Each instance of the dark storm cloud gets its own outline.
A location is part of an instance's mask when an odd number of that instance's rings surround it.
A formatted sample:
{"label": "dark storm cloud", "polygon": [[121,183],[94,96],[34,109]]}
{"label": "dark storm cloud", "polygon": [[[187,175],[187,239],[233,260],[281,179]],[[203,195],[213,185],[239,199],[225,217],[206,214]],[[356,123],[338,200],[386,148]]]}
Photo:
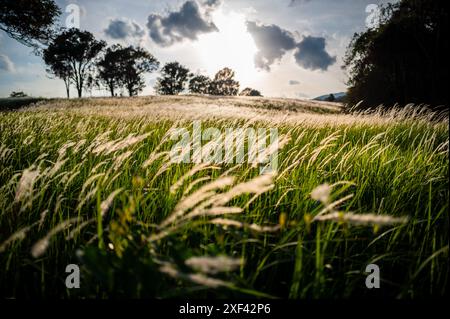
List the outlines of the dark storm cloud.
{"label": "dark storm cloud", "polygon": [[120,39],[122,40],[128,38],[138,38],[143,36],[146,32],[136,23],[131,21],[118,19],[110,20],[108,27],[104,31],[107,36],[113,39]]}
{"label": "dark storm cloud", "polygon": [[336,56],[331,56],[327,53],[325,48],[326,44],[325,38],[321,37],[315,37],[307,36],[299,43],[297,45],[298,50],[294,54],[297,64],[301,66],[306,69],[315,70],[319,69],[325,71],[330,66],[336,62]]}
{"label": "dark storm cloud", "polygon": [[304,37],[302,41],[297,42],[293,34],[288,31],[283,29],[276,25],[263,25],[251,21],[247,21],[247,29],[252,36],[258,49],[255,59],[255,65],[257,68],[269,71],[272,65],[277,62],[289,51],[294,50],[294,56],[297,64],[305,69],[316,70],[325,70],[336,61],[336,57],[330,56],[326,51],[326,40],[322,37],[312,37],[310,36]]}
{"label": "dark storm cloud", "polygon": [[[178,11],[173,11],[164,16],[157,14],[153,14],[149,15],[147,25],[151,39],[157,44],[161,46],[169,46],[175,43],[180,42],[186,39],[191,40],[196,40],[198,35],[205,33],[219,31],[215,24],[211,21],[208,13],[212,5],[216,5],[219,1],[206,1],[210,4],[203,8],[200,7],[195,1],[188,1],[184,3]],[[202,8],[203,10],[207,12],[202,12]]]}
{"label": "dark storm cloud", "polygon": [[259,51],[258,52],[255,57],[255,63],[256,67],[269,71],[271,65],[280,60],[286,52],[295,48],[296,43],[293,35],[288,31],[282,29],[276,25],[261,25],[251,21],[247,21],[247,29],[252,36]]}

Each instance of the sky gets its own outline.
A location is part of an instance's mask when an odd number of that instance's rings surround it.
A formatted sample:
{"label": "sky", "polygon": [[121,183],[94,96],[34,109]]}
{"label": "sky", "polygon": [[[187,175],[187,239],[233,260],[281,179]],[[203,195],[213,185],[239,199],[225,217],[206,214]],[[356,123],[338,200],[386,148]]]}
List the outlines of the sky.
{"label": "sky", "polygon": [[[79,11],[79,29],[91,31],[96,38],[104,40],[110,45],[115,44],[142,46],[157,58],[161,64],[177,61],[189,68],[193,73],[211,76],[225,66],[233,69],[242,89],[250,87],[258,90],[267,97],[312,98],[326,94],[346,91],[346,72],[341,68],[346,49],[354,33],[365,30],[374,12],[372,4],[384,4],[385,0],[165,0],[55,0],[63,12],[58,23],[63,27],[78,22],[72,18]],[[64,81],[52,78],[46,71],[41,58],[35,55],[31,49],[8,37],[6,33],[0,30],[0,97],[6,97],[13,91],[23,91],[29,95],[47,97],[65,97]],[[141,95],[155,94],[153,88],[158,76],[157,72],[146,75],[146,87]],[[95,96],[108,95],[107,90],[95,90],[86,94]],[[71,95],[76,95],[73,87]]]}

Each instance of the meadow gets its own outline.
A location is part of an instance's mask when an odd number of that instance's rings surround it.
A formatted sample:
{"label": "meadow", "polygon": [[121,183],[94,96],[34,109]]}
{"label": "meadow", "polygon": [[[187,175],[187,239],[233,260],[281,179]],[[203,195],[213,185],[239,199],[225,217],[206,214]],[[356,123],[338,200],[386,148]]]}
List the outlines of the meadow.
{"label": "meadow", "polygon": [[[110,298],[179,297],[214,298],[235,297],[258,298],[420,298],[448,294],[449,242],[448,119],[447,115],[415,110],[414,106],[371,113],[343,113],[339,104],[285,99],[192,97],[181,96],[102,99],[48,100],[18,111],[0,113],[0,292],[5,298]],[[201,120],[205,127],[238,127],[277,128],[282,142],[277,152],[279,166],[276,173],[260,174],[259,166],[249,163],[171,163],[168,154],[174,143],[168,133],[176,127],[192,128],[193,120]],[[65,284],[67,264],[78,264],[81,271],[80,289],[68,289]],[[380,269],[380,289],[368,289],[366,267],[375,263]]]}

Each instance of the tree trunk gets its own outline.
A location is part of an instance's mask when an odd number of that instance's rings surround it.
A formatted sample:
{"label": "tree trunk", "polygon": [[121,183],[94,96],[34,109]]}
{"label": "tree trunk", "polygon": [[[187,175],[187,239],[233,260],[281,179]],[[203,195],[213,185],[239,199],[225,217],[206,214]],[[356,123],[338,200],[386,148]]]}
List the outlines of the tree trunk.
{"label": "tree trunk", "polygon": [[82,92],[84,85],[84,80],[82,76],[79,71],[78,82],[78,87],[77,85],[78,94],[78,98],[81,98],[82,96]]}
{"label": "tree trunk", "polygon": [[70,79],[66,79],[68,78],[64,79],[64,81],[66,89],[67,99],[71,98],[70,97]]}

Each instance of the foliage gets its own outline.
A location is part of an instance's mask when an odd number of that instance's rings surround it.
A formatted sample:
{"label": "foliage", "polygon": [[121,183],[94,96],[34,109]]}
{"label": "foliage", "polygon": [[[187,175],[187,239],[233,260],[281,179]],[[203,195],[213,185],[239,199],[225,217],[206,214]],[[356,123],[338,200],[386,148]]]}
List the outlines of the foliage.
{"label": "foliage", "polygon": [[11,98],[21,98],[29,96],[22,91],[13,91],[10,95]]}
{"label": "foliage", "polygon": [[130,96],[136,95],[144,89],[145,85],[143,74],[152,72],[158,69],[159,63],[157,59],[143,48],[130,46],[125,48],[121,52],[120,65],[121,79]]}
{"label": "foliage", "polygon": [[0,3],[0,29],[7,33],[12,38],[27,46],[38,48],[43,44],[47,44],[52,38],[54,31],[53,26],[61,12],[56,3],[52,0],[2,0]]}
{"label": "foliage", "polygon": [[143,48],[130,46],[128,47],[123,47],[120,45],[113,45],[112,47],[108,48],[103,56],[99,60],[97,63],[99,81],[110,90],[111,96],[115,96],[115,89],[123,87],[128,91],[129,96],[133,96],[142,91],[145,86],[144,74],[155,71],[159,67],[159,63],[157,59]]}
{"label": "foliage", "polygon": [[114,45],[108,48],[107,48],[105,53],[96,63],[99,82],[109,89],[112,97],[116,96],[114,91],[122,86],[121,66],[122,51],[123,47],[119,45]]}
{"label": "foliage", "polygon": [[161,71],[161,77],[157,79],[155,89],[158,94],[165,95],[177,95],[185,90],[186,83],[191,75],[189,69],[177,62],[172,62],[165,64]]}
{"label": "foliage", "polygon": [[243,96],[251,96],[262,97],[262,93],[261,95],[260,91],[250,88],[246,88],[238,95]]}
{"label": "foliage", "polygon": [[235,81],[234,78],[235,74],[234,71],[229,68],[224,68],[216,73],[214,79],[211,84],[211,89],[210,91],[212,95],[227,96],[236,96],[239,92],[239,82]]}
{"label": "foliage", "polygon": [[442,105],[448,105],[449,99],[447,84],[448,56],[448,16],[448,7],[445,0],[430,1],[426,0],[403,0],[395,4],[390,4],[382,7],[379,27],[369,29],[363,32],[355,34],[347,50],[344,67],[349,71],[348,89],[348,101],[350,106],[363,101],[358,107],[363,108],[375,107],[382,104],[388,107],[397,103],[404,106],[409,103],[419,104],[424,103],[436,107]]}
{"label": "foliage", "polygon": [[335,96],[333,95],[335,94],[330,94],[326,99],[326,101],[331,102],[335,102],[336,100]]}
{"label": "foliage", "polygon": [[211,82],[211,80],[209,77],[201,75],[197,75],[197,76],[192,77],[189,82],[189,89],[190,93],[197,94],[209,94]]}
{"label": "foliage", "polygon": [[81,31],[75,27],[70,29],[62,31],[50,44],[43,52],[44,61],[49,67],[49,71],[54,73],[54,75],[63,78],[66,83],[67,79],[75,84],[79,98],[82,96],[82,91],[86,86],[87,80],[94,72],[95,61],[94,60],[107,44],[103,41],[96,40],[93,34],[87,31]]}
{"label": "foliage", "polygon": [[50,55],[51,53],[47,51],[44,51],[44,61],[47,65],[46,71],[50,74],[54,75],[54,76],[63,80],[65,85],[67,98],[70,98],[70,86],[73,82],[73,70],[68,60],[62,60]]}

